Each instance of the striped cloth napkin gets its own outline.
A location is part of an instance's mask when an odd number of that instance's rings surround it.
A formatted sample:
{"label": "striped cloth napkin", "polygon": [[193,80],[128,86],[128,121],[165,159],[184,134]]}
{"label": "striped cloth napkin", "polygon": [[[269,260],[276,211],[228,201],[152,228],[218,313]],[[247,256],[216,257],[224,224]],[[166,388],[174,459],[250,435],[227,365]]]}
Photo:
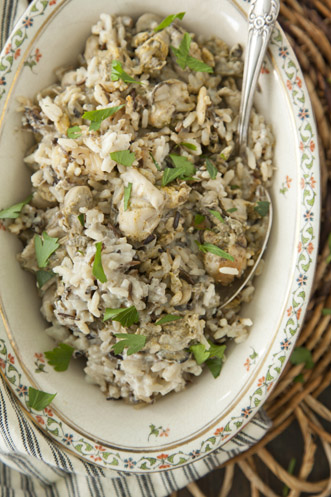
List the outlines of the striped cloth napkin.
{"label": "striped cloth napkin", "polygon": [[[238,454],[245,451],[263,437],[272,423],[261,410],[239,434],[220,448],[201,460],[178,469],[149,474],[139,474],[119,473],[113,470],[105,469],[79,459],[54,443],[37,428],[24,413],[0,376],[0,496],[16,497],[164,497],[198,479]],[[1,42],[2,47],[15,23],[24,12],[27,6],[27,0],[0,0]]]}

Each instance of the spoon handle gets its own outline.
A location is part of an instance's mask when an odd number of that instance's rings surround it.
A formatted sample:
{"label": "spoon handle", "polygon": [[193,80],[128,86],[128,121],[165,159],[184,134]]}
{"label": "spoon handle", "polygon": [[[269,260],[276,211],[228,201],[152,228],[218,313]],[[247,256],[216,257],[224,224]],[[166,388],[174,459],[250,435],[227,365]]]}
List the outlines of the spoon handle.
{"label": "spoon handle", "polygon": [[241,101],[238,126],[239,144],[240,149],[246,148],[247,143],[247,135],[252,105],[259,74],[272,31],[278,15],[280,6],[280,0],[252,0],[252,2],[248,17],[248,40],[246,50]]}

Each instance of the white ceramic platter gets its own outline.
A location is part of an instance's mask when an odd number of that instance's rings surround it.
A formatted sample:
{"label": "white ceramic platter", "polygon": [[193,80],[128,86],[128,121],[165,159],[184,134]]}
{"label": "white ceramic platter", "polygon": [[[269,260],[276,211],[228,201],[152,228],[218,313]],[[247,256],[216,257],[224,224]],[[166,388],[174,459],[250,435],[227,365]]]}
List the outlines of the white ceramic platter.
{"label": "white ceramic platter", "polygon": [[[316,260],[319,218],[319,170],[316,132],[309,99],[298,64],[282,31],[277,27],[273,33],[269,56],[264,65],[260,80],[261,90],[256,99],[256,105],[272,125],[276,137],[275,158],[276,171],[272,194],[275,214],[264,272],[256,281],[256,297],[243,313],[255,322],[246,342],[231,347],[220,377],[216,381],[207,371],[182,393],[170,395],[143,409],[137,410],[121,402],[107,401],[97,387],[85,383],[82,364],[73,360],[68,371],[58,374],[45,361],[43,352],[55,346],[43,331],[46,325],[39,312],[40,305],[33,277],[22,270],[15,258],[21,245],[13,235],[0,229],[0,285],[1,307],[0,344],[0,370],[25,410],[53,439],[88,461],[121,471],[147,472],[182,466],[221,446],[237,433],[260,408],[279,377],[293,347],[307,305]],[[188,29],[206,35],[216,34],[232,45],[239,42],[245,46],[247,2],[227,0],[169,0],[164,4],[149,0],[34,0],[27,12],[15,28],[1,55],[0,66],[0,154],[0,209],[20,201],[28,195],[30,186],[29,175],[22,161],[32,137],[21,130],[15,97],[22,95],[33,97],[37,91],[55,81],[54,68],[76,62],[78,53],[82,51],[91,26],[102,12],[137,16],[150,10],[164,16],[186,10],[184,26]],[[50,407],[39,413],[27,407],[29,385],[57,395]]]}

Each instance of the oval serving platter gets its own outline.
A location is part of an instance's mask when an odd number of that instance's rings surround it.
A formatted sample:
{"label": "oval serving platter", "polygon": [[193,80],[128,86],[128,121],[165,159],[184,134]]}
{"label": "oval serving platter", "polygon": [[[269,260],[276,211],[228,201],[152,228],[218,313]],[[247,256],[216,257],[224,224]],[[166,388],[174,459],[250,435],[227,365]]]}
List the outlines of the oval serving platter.
{"label": "oval serving platter", "polygon": [[[255,280],[256,292],[254,299],[242,312],[254,322],[246,341],[231,346],[220,377],[216,381],[207,371],[183,392],[169,395],[154,404],[138,410],[121,402],[107,401],[99,390],[85,381],[82,364],[74,360],[66,372],[56,373],[45,361],[44,351],[54,347],[54,342],[43,332],[47,325],[40,315],[40,303],[33,277],[22,270],[15,258],[21,246],[14,236],[0,229],[0,371],[27,414],[54,440],[80,457],[104,467],[133,472],[152,472],[181,466],[204,456],[230,440],[258,411],[277,381],[294,345],[307,305],[315,267],[319,225],[319,169],[316,131],[309,98],[298,63],[282,30],[277,26],[273,33],[268,57],[264,63],[260,80],[261,91],[256,98],[256,106],[272,126],[276,139],[274,161],[276,168],[272,191],[274,218],[263,274]],[[29,175],[22,160],[31,143],[31,136],[21,130],[16,98],[21,95],[32,97],[41,89],[55,81],[54,69],[60,66],[74,65],[93,24],[102,12],[138,16],[151,10],[165,17],[171,13],[186,11],[184,26],[204,36],[213,33],[232,45],[238,42],[245,46],[246,18],[249,5],[245,0],[205,0],[169,0],[165,8],[151,0],[143,0],[138,3],[133,0],[34,0],[15,28],[2,52],[0,62],[0,188],[1,208],[20,201],[29,194]],[[51,405],[42,411],[35,411],[27,405],[29,386],[57,395]]]}

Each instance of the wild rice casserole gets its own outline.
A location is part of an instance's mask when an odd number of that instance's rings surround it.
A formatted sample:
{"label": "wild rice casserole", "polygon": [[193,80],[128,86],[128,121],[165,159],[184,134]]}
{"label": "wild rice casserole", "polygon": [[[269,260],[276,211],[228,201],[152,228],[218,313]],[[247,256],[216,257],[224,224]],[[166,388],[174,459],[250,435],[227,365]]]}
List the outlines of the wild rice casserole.
{"label": "wild rice casserole", "polygon": [[43,316],[52,326],[45,331],[59,343],[70,346],[74,356],[86,357],[85,371],[88,381],[98,384],[108,399],[122,399],[135,403],[151,403],[159,396],[183,389],[207,365],[215,377],[219,374],[227,341],[244,341],[252,321],[240,315],[240,304],[252,298],[254,288],[250,283],[233,302],[223,308],[217,286],[228,285],[254,263],[265,229],[264,214],[258,207],[258,185],[269,187],[272,175],[273,136],[263,117],[252,111],[247,164],[234,153],[243,67],[241,46],[228,47],[220,38],[202,39],[185,31],[176,19],[164,28],[158,15],[146,13],[135,22],[131,17],[102,14],[87,41],[77,67],[57,71],[58,82],[40,92],[33,101],[22,97],[23,127],[33,132],[37,142],[24,161],[32,170],[32,198],[22,203],[20,215],[8,226],[25,244],[19,260],[24,268],[37,274]]}

